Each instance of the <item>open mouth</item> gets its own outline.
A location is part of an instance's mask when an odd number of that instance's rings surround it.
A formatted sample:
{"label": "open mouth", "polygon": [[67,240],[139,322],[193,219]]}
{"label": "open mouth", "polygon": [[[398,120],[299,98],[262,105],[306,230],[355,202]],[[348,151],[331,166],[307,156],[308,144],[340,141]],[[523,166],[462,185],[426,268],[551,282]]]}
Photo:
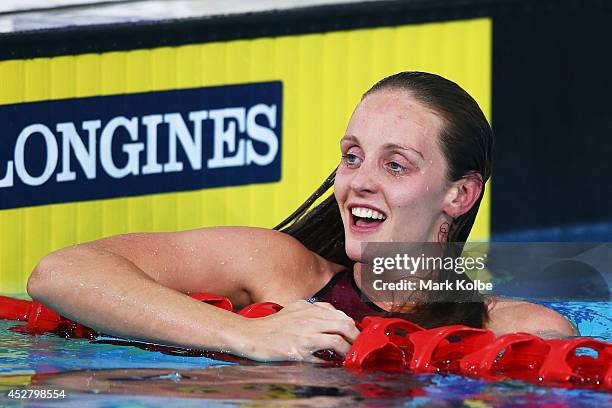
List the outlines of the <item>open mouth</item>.
{"label": "open mouth", "polygon": [[371,208],[359,206],[355,206],[350,208],[351,216],[351,228],[360,231],[367,231],[377,229],[386,219],[386,215],[379,211]]}

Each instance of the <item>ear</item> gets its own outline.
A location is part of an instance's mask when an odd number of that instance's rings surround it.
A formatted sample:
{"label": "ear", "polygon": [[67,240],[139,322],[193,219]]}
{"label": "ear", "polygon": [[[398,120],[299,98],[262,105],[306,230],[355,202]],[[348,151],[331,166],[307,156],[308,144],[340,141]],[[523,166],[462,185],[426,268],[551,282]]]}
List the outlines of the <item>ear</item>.
{"label": "ear", "polygon": [[477,173],[469,173],[459,180],[455,181],[449,191],[446,197],[446,203],[443,210],[446,214],[453,218],[456,218],[464,214],[470,210],[478,199],[483,189],[483,183],[482,176]]}

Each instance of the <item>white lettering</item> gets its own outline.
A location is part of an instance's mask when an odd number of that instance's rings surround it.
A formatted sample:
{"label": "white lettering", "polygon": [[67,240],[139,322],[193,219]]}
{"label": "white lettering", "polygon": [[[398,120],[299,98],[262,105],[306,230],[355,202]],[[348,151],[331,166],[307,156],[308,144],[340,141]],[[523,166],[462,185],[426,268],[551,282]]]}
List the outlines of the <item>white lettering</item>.
{"label": "white lettering", "polygon": [[[15,147],[15,170],[20,179],[26,184],[32,186],[38,186],[44,184],[50,178],[56,167],[58,159],[58,147],[57,142],[53,134],[48,127],[42,124],[32,124],[23,129],[17,139]],[[45,140],[46,148],[46,161],[44,170],[40,176],[36,177],[29,174],[25,166],[25,145],[29,137],[36,133],[41,134]]]}
{"label": "white lettering", "polygon": [[419,283],[420,285],[419,289],[422,290],[433,290],[433,281],[431,280],[420,280]]}
{"label": "white lettering", "polygon": [[[210,110],[209,116],[214,122],[214,143],[213,156],[207,163],[209,168],[218,168],[240,166],[245,166],[245,140],[240,140],[236,150],[236,121],[238,125],[239,132],[245,133],[245,108],[226,108],[228,109]],[[226,144],[230,153],[236,152],[235,156],[224,156],[224,148]],[[228,123],[227,129],[225,129],[225,119],[234,119]]]}
{"label": "white lettering", "polygon": [[122,116],[112,118],[102,131],[100,142],[100,158],[102,166],[109,176],[116,178],[122,178],[130,174],[137,175],[139,171],[139,152],[144,149],[143,143],[129,143],[122,146],[122,151],[128,154],[128,160],[126,165],[122,168],[118,168],[113,160],[112,153],[112,144],[115,133],[118,128],[122,127],[126,129],[132,141],[138,140],[138,118],[134,117],[129,120]]}
{"label": "white lettering", "polygon": [[12,187],[13,185],[13,161],[8,161],[7,164],[7,168],[5,176],[1,179],[0,180],[0,188],[8,187]]}
{"label": "white lettering", "polygon": [[375,257],[373,260],[373,273],[376,274],[381,274],[384,272],[384,268],[382,266],[382,262],[383,262],[385,258],[381,257]]}
{"label": "white lettering", "polygon": [[153,174],[162,173],[162,166],[157,161],[157,126],[163,122],[163,115],[158,114],[156,115],[150,115],[142,117],[142,122],[147,130],[146,164],[142,167],[142,174]]}
{"label": "white lettering", "polygon": [[76,173],[70,169],[70,147],[74,151],[76,158],[88,179],[94,179],[96,176],[96,132],[101,126],[101,120],[95,120],[93,121],[87,121],[82,124],[83,129],[88,131],[88,142],[89,152],[85,147],[83,142],[78,134],[74,123],[70,122],[57,124],[56,128],[58,132],[62,133],[62,172],[57,174],[56,179],[59,182],[63,182],[76,180]]}
{"label": "white lettering", "polygon": [[[53,181],[63,182],[76,181],[80,176],[77,167],[81,168],[84,178],[91,180],[98,176],[100,166],[102,173],[116,179],[139,174],[157,174],[183,171],[185,161],[196,171],[202,170],[204,158],[208,159],[204,164],[210,169],[246,166],[251,164],[266,166],[273,162],[279,153],[280,144],[275,131],[280,125],[277,121],[277,106],[260,103],[249,109],[244,107],[152,114],[140,117],[117,116],[104,123],[99,119],[80,122],[70,121],[55,124],[54,129],[40,123],[31,124],[23,128],[16,139],[12,159],[7,161],[4,174],[0,174],[0,188],[13,187],[16,179],[29,186],[40,186],[55,176]],[[168,144],[162,144],[169,156],[158,157],[160,140],[165,141],[159,132],[167,130]],[[211,137],[212,152],[204,157],[204,137]],[[44,155],[39,167],[44,167],[40,175],[31,163]],[[40,144],[40,135],[44,144],[44,152],[34,152]],[[180,160],[179,148],[183,150],[186,160]],[[204,135],[205,129],[213,129],[212,134]],[[31,135],[36,139],[35,143],[29,143]],[[141,129],[143,141],[138,138]]]}
{"label": "white lettering", "polygon": [[164,115],[164,120],[169,126],[169,162],[163,166],[164,172],[174,172],[183,170],[183,163],[177,160],[177,139],[178,139],[186,154],[191,166],[195,170],[200,170],[202,167],[202,125],[201,120],[205,119],[207,115],[207,111],[197,111],[189,113],[189,117],[194,123],[194,137],[192,138],[180,113],[172,113]]}
{"label": "white lettering", "polygon": [[[252,141],[249,141],[247,145],[246,162],[248,164],[254,163],[258,165],[263,166],[270,164],[274,159],[278,151],[278,139],[272,129],[276,128],[276,105],[268,106],[264,104],[257,104],[248,111],[247,118],[247,133],[254,140],[265,143],[268,147],[268,151],[265,155],[261,155],[254,149]],[[260,113],[267,118],[270,128],[262,126],[256,123],[256,118]]]}

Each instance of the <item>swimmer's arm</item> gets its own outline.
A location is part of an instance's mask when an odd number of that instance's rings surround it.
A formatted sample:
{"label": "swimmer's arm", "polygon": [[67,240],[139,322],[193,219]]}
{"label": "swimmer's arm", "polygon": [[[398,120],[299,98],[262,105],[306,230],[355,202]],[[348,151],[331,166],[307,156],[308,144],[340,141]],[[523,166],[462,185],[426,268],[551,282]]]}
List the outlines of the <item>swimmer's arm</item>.
{"label": "swimmer's arm", "polygon": [[[266,319],[248,319],[189,298],[185,293],[206,292],[230,297],[236,307],[275,295],[279,302],[286,304],[304,297],[302,292],[313,293],[323,285],[316,277],[319,267],[325,264],[293,238],[279,232],[254,228],[220,227],[173,233],[130,234],[112,237],[59,250],[42,259],[31,274],[27,289],[32,297],[61,314],[106,334],[158,343],[212,350],[226,350],[236,354],[262,359],[312,359],[311,354],[294,351],[316,347],[343,350],[349,347],[343,339],[354,339],[357,333],[354,324],[348,325],[346,315],[298,304]],[[313,322],[305,328],[303,321]],[[269,339],[270,333],[277,335]]]}
{"label": "swimmer's arm", "polygon": [[220,350],[241,339],[227,337],[241,332],[233,329],[240,324],[239,317],[229,312],[206,305],[165,286],[159,284],[130,261],[99,247],[87,245],[60,251],[42,260],[33,273],[28,283],[28,293],[35,299],[69,318],[108,335],[170,345]]}
{"label": "swimmer's arm", "polygon": [[[321,275],[318,270],[325,271],[325,263],[295,239],[283,233],[260,228],[240,227],[214,227],[194,230],[166,233],[148,233],[119,235],[63,249],[45,257],[32,274],[33,283],[46,277],[43,287],[67,280],[65,274],[71,271],[81,278],[94,274],[104,275],[109,265],[101,253],[128,261],[130,265],[159,284],[182,293],[194,293],[205,292],[228,297],[236,308],[266,299],[270,292],[283,292],[286,301],[304,298],[302,293],[315,293],[327,280],[311,281],[311,277]],[[84,270],[74,264],[73,256],[79,256],[79,262],[88,269]],[[55,265],[64,272],[52,274],[48,265]],[[101,264],[94,270],[90,267],[95,264]]]}
{"label": "swimmer's arm", "polygon": [[559,338],[579,335],[576,327],[568,320],[560,314],[553,310],[541,305],[499,297],[490,298],[489,311],[489,321],[486,327],[491,330],[497,335],[514,332],[523,332],[530,333],[545,338]]}

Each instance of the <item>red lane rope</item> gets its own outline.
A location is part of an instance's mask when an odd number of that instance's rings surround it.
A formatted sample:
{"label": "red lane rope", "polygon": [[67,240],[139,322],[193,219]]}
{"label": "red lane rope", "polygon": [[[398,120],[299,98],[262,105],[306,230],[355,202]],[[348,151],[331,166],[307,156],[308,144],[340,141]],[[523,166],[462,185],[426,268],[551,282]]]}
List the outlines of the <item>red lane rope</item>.
{"label": "red lane rope", "polygon": [[[514,333],[496,337],[491,331],[459,325],[447,326],[427,330],[409,321],[397,318],[365,317],[358,325],[361,331],[344,360],[343,365],[348,369],[402,371],[418,373],[455,373],[488,379],[512,378],[535,383],[567,387],[580,386],[604,390],[612,390],[612,344],[588,338],[555,339],[545,340],[527,333]],[[14,327],[14,331],[36,335],[49,332],[57,333],[66,337],[94,339],[99,333],[60,315],[38,302],[0,296],[0,319],[27,321],[26,325]],[[270,302],[261,302],[245,307],[237,313],[249,318],[265,317],[281,310],[283,306]],[[204,293],[189,295],[198,300],[234,312],[231,301],[224,297]],[[165,346],[150,345],[149,350],[163,350]],[[334,357],[334,353],[322,351],[318,355]],[[584,350],[589,350],[591,355],[585,355]]]}

